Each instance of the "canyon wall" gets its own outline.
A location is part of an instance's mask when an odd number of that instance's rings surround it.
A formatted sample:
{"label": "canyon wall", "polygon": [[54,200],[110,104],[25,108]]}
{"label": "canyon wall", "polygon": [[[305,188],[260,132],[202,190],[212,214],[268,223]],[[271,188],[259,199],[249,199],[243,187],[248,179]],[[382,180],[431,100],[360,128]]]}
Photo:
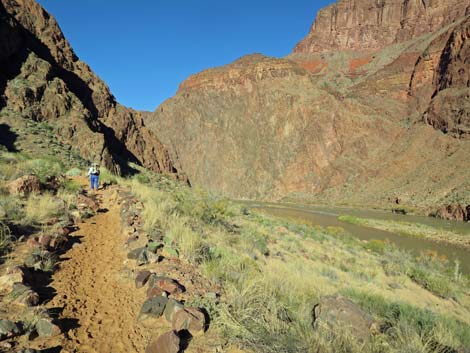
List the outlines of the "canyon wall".
{"label": "canyon wall", "polygon": [[154,134],[144,124],[141,114],[118,104],[105,83],[92,71],[88,65],[78,59],[59,27],[55,19],[33,0],[0,0],[0,115],[4,124],[14,125],[22,120],[27,119],[39,122],[46,121],[54,128],[54,132],[60,141],[86,159],[100,161],[115,172],[126,172],[128,162],[134,162],[159,172],[173,174],[177,173],[167,151]]}

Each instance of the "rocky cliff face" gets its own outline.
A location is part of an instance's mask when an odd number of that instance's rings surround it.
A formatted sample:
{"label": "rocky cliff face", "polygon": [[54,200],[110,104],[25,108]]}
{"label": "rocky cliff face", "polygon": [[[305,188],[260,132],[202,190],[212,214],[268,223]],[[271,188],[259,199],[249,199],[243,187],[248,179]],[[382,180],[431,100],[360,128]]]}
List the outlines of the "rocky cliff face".
{"label": "rocky cliff face", "polygon": [[413,39],[423,34],[431,33],[463,16],[470,11],[470,5],[468,1],[456,0],[357,0],[342,0],[321,10],[313,24],[309,34],[295,46],[294,53],[308,53],[325,52],[337,50],[350,50],[381,49],[388,45]]}
{"label": "rocky cliff face", "polygon": [[[163,133],[159,135],[166,145],[171,147],[172,155],[190,177],[192,183],[236,197],[250,197],[254,198],[283,195],[301,190],[311,193],[317,193],[332,185],[337,186],[345,182],[350,169],[370,170],[369,166],[362,163],[372,148],[380,149],[389,144],[396,138],[396,133],[384,133],[392,128],[389,121],[377,115],[375,110],[355,100],[344,97],[319,86],[309,72],[292,61],[253,55],[241,59],[225,67],[208,70],[192,77],[182,84],[176,96],[159,107],[157,111],[147,119],[148,125]],[[344,168],[336,168],[339,162]]]}
{"label": "rocky cliff face", "polygon": [[78,59],[60,29],[55,19],[33,0],[1,0],[0,6],[0,115],[4,124],[14,125],[25,119],[37,121],[46,121],[52,126],[59,140],[85,158],[91,160],[100,160],[110,168],[123,173],[128,161],[136,162],[154,170],[165,173],[177,173],[166,150],[153,133],[146,128],[140,114],[117,104],[105,83],[92,72],[88,65]]}
{"label": "rocky cliff face", "polygon": [[459,201],[470,202],[470,167],[467,156],[470,151],[470,143],[465,137],[468,130],[468,50],[468,26],[470,18],[464,16],[470,4],[466,1],[340,1],[320,12],[309,36],[296,47],[296,51],[283,60],[256,55],[244,57],[229,65],[205,71],[189,78],[182,83],[176,95],[146,117],[145,121],[169,149],[173,159],[194,184],[235,197],[278,199],[284,197],[365,204],[391,204],[398,196],[404,205],[419,206]]}

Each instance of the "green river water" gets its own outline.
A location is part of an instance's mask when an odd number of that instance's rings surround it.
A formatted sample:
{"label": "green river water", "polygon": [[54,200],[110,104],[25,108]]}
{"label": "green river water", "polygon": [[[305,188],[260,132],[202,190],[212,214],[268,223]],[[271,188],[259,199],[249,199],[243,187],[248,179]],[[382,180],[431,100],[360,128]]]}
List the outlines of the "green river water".
{"label": "green river water", "polygon": [[352,224],[338,220],[338,216],[343,215],[349,215],[364,218],[401,221],[424,224],[442,229],[450,230],[457,233],[470,235],[470,223],[442,220],[429,217],[394,214],[390,212],[337,207],[312,206],[308,205],[247,202],[247,206],[260,209],[267,213],[277,217],[293,219],[307,222],[313,225],[319,225],[324,227],[331,226],[341,227],[350,234],[362,240],[370,240],[374,239],[383,240],[387,240],[399,247],[413,252],[417,254],[425,250],[430,250],[435,251],[440,255],[447,257],[452,262],[457,259],[460,263],[463,273],[470,274],[470,251],[460,247],[453,245],[438,243],[425,239],[421,239],[359,225]]}

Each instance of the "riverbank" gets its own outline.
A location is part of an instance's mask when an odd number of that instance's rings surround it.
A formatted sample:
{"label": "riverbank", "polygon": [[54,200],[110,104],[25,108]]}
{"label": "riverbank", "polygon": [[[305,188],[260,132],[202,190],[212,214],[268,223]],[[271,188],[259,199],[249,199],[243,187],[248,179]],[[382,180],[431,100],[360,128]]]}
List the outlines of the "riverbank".
{"label": "riverbank", "polygon": [[341,221],[365,226],[392,232],[407,236],[424,239],[428,239],[432,241],[444,244],[452,244],[470,250],[470,234],[461,234],[444,229],[440,229],[427,225],[416,223],[387,220],[369,219],[351,216],[349,215],[341,215],[339,218]]}
{"label": "riverbank", "polygon": [[[118,271],[127,267],[136,275],[148,271],[163,276],[171,276],[175,298],[186,307],[191,307],[207,314],[210,329],[195,336],[184,349],[188,352],[206,351],[211,352],[251,352],[364,353],[417,351],[422,352],[462,351],[470,345],[470,279],[457,268],[430,253],[414,256],[387,243],[372,241],[365,242],[347,235],[340,227],[310,225],[267,215],[242,205],[171,180],[163,176],[141,169],[133,178],[108,177],[107,183],[118,184],[112,187],[123,192],[121,201],[106,193],[95,196],[103,209],[87,221],[79,224],[80,230],[68,236],[80,241],[80,245],[70,246],[59,271],[51,277],[54,292],[49,291],[49,309],[65,307],[58,316],[67,335],[53,338],[21,336],[22,347],[55,347],[59,344],[73,351],[92,351],[107,344],[119,353],[134,345],[139,353],[150,341],[149,331],[138,322],[132,321],[144,296],[142,290],[137,292],[132,282],[116,281]],[[106,334],[108,326],[121,336],[110,342]],[[9,257],[26,244],[21,241],[9,250]],[[19,200],[18,210],[22,211],[29,198]],[[12,225],[10,210],[1,221]],[[121,220],[117,216],[116,203],[121,203]],[[155,300],[167,302],[162,291]],[[119,232],[118,221],[124,225],[125,234]],[[75,185],[68,185],[69,191],[78,192]],[[146,283],[131,275],[139,286]],[[127,260],[123,261],[123,249],[128,250]],[[181,294],[182,288],[174,283],[181,284],[188,292]],[[9,309],[2,296],[2,308]],[[32,195],[30,200],[37,200],[39,195]],[[11,204],[16,196],[8,195]],[[15,338],[7,338],[15,346]],[[145,301],[140,310],[146,310]]]}

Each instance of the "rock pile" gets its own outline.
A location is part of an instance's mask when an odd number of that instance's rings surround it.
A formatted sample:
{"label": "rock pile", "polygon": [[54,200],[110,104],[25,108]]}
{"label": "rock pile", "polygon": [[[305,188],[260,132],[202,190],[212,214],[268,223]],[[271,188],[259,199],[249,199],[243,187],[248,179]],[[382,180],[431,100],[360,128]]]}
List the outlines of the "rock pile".
{"label": "rock pile", "polygon": [[[206,331],[208,323],[207,314],[202,309],[185,304],[183,296],[188,297],[187,289],[180,281],[168,275],[171,263],[179,261],[177,249],[172,248],[165,240],[163,232],[157,228],[148,235],[143,231],[141,217],[144,206],[129,192],[120,192],[121,213],[121,223],[127,237],[124,245],[128,250],[127,259],[142,269],[136,271],[134,278],[136,289],[145,290],[147,298],[142,305],[139,317],[141,321],[147,318],[164,318],[171,326],[171,330],[160,335],[148,345],[146,353],[177,353],[182,351],[183,342],[187,341],[187,337],[199,335]],[[164,274],[160,273],[159,268],[165,268]]]}

